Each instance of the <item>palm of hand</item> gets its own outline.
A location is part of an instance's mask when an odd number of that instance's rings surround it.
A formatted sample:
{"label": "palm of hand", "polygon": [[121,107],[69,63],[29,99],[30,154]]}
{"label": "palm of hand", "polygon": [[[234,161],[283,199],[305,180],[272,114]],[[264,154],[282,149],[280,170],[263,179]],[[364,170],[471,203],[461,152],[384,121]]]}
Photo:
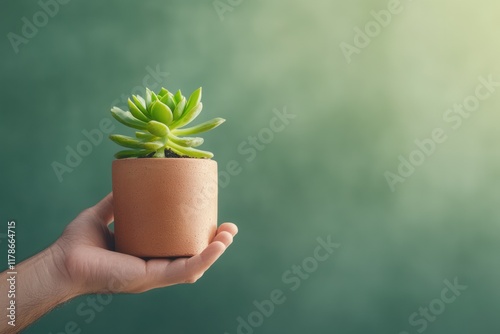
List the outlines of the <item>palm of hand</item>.
{"label": "palm of hand", "polygon": [[137,293],[160,287],[183,283],[195,283],[203,274],[220,256],[231,243],[237,232],[237,227],[231,223],[222,224],[218,229],[215,238],[201,254],[189,258],[144,260],[133,256],[114,252],[114,237],[108,226],[113,219],[112,194],[109,194],[95,206],[85,210],[74,220],[68,225],[63,234],[56,242],[62,254],[61,269],[75,288],[77,293],[123,292],[132,293]]}

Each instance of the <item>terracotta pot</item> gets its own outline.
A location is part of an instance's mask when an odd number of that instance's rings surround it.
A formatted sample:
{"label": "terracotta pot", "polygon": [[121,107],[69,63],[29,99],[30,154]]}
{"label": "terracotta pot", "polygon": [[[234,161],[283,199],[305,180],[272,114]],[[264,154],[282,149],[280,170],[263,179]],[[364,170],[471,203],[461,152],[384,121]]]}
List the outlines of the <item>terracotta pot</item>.
{"label": "terracotta pot", "polygon": [[185,257],[199,254],[209,243],[215,235],[217,224],[217,164],[214,160],[189,158],[136,158],[134,159],[121,159],[113,161],[112,168],[113,196],[115,221],[114,226],[116,251],[140,257]]}

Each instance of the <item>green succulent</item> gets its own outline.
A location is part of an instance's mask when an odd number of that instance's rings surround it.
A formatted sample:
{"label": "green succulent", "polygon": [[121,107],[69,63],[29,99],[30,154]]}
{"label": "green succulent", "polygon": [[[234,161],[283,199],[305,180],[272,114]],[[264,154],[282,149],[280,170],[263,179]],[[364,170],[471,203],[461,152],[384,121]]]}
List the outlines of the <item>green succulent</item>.
{"label": "green succulent", "polygon": [[202,93],[201,87],[192,93],[188,99],[183,96],[180,90],[173,94],[163,87],[157,95],[146,87],[145,99],[140,96],[133,95],[128,100],[129,111],[125,111],[115,106],[111,109],[111,113],[114,118],[125,125],[138,130],[135,134],[135,138],[116,134],[110,135],[110,139],[116,143],[127,148],[115,154],[115,158],[148,157],[162,158],[167,156],[176,155],[184,157],[201,158],[213,158],[213,153],[194,148],[203,144],[203,138],[197,137],[186,137],[211,130],[223,123],[226,119],[216,118],[192,127],[184,128],[199,115],[202,109],[201,97]]}

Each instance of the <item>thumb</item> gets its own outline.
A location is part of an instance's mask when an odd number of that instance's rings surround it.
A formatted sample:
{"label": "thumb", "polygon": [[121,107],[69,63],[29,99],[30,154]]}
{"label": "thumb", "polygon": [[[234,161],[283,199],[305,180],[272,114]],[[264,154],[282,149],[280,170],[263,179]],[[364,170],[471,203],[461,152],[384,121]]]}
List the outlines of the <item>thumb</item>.
{"label": "thumb", "polygon": [[92,208],[93,211],[96,216],[99,220],[99,222],[105,226],[109,225],[113,219],[114,218],[113,207],[113,196],[112,192],[111,192],[93,207]]}

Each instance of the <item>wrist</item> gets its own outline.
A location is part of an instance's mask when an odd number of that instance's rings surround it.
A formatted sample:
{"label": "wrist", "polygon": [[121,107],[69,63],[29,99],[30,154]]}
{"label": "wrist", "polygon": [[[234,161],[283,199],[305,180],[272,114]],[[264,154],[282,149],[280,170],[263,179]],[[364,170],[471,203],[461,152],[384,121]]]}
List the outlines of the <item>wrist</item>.
{"label": "wrist", "polygon": [[47,286],[51,286],[59,299],[63,302],[69,300],[82,294],[79,284],[75,281],[73,279],[67,269],[67,263],[66,254],[63,248],[56,242],[39,254],[45,258],[40,263],[44,264],[46,276],[49,277],[50,282],[47,282]]}
{"label": "wrist", "polygon": [[[14,286],[8,288],[12,290],[12,297],[9,303],[14,309],[8,313],[14,315],[15,327],[15,333],[19,332],[31,323],[58,305],[67,301],[78,295],[71,282],[65,274],[61,266],[62,252],[55,246],[51,246],[30,258],[16,265],[11,284]],[[12,332],[13,327],[7,327],[7,322],[2,321],[0,328],[0,333],[8,333]],[[0,274],[1,280],[2,290],[11,274],[6,271]],[[5,308],[2,314],[5,315]]]}

